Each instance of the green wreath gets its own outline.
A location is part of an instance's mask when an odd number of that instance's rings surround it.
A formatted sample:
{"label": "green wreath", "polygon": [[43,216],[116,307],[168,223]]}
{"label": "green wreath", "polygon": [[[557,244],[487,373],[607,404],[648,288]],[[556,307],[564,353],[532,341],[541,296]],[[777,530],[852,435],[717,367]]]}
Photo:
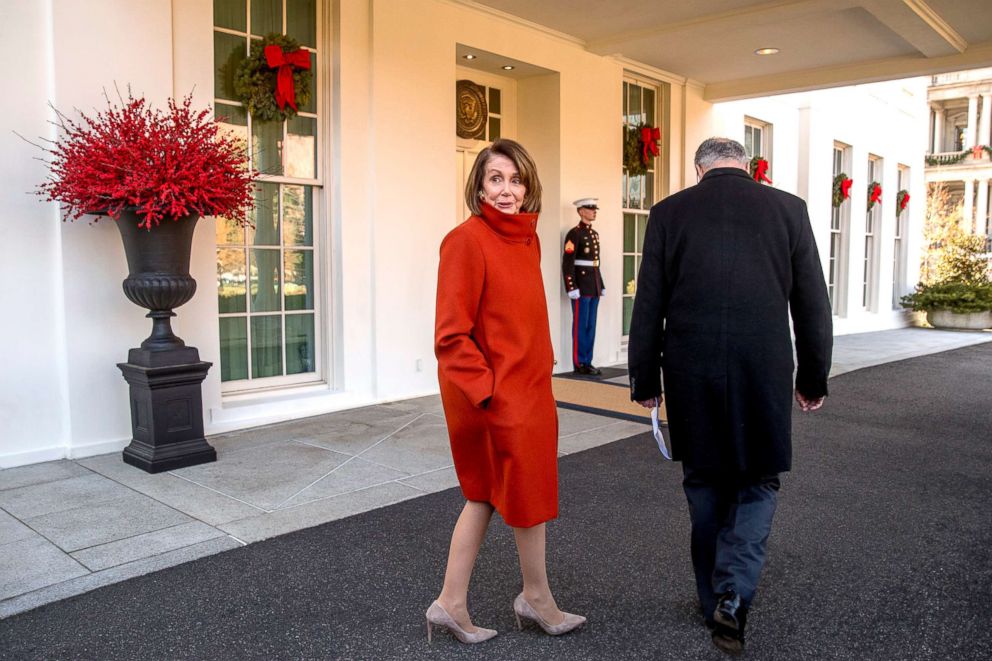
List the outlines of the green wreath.
{"label": "green wreath", "polygon": [[[233,83],[236,96],[245,106],[255,121],[264,122],[289,119],[298,113],[287,103],[281,110],[278,106],[275,95],[277,80],[277,70],[268,66],[264,53],[265,46],[278,45],[285,53],[301,49],[299,43],[291,37],[276,33],[270,33],[261,40],[253,40],[249,57],[241,62],[235,74]],[[293,77],[296,105],[302,108],[311,101],[313,72],[308,69],[293,69]]]}
{"label": "green wreath", "polygon": [[641,131],[642,125],[636,126],[624,126],[624,143],[623,162],[628,176],[638,176],[647,174],[647,169],[642,156],[643,144],[641,138]]}
{"label": "green wreath", "polygon": [[849,179],[846,173],[841,172],[835,176],[833,180],[832,197],[832,205],[835,209],[840,206],[842,202],[846,199],[843,192],[842,186],[845,181]]}

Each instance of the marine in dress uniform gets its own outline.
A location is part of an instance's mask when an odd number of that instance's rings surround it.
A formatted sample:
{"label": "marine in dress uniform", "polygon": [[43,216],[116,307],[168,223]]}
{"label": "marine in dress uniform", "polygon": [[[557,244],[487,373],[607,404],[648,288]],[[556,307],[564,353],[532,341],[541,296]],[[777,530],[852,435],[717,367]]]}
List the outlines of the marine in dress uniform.
{"label": "marine in dress uniform", "polygon": [[573,202],[580,217],[580,223],[566,234],[563,252],[562,268],[565,288],[570,299],[573,316],[572,333],[573,352],[572,357],[574,370],[579,374],[600,375],[601,371],[592,365],[592,361],[599,301],[605,290],[600,270],[600,248],[599,235],[590,224],[595,220],[598,209],[598,198],[583,198]]}

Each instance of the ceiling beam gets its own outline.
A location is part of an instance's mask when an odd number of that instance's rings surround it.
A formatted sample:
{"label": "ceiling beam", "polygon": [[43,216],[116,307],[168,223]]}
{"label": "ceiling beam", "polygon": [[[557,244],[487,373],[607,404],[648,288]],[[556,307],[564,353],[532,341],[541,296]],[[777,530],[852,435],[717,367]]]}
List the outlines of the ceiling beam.
{"label": "ceiling beam", "polygon": [[927,57],[937,57],[965,52],[968,44],[947,22],[922,0],[864,0],[863,7],[881,23],[921,53]]}
{"label": "ceiling beam", "polygon": [[925,58],[918,56],[905,56],[867,61],[841,66],[810,69],[707,84],[703,94],[705,100],[715,102],[868,83],[992,66],[992,41],[980,44],[972,44],[962,53],[932,58]]}
{"label": "ceiling beam", "polygon": [[644,28],[617,33],[586,41],[586,48],[591,52],[602,55],[622,53],[625,47],[634,41],[649,40],[675,32],[697,28],[701,26],[725,23],[729,26],[739,27],[746,24],[760,24],[778,21],[815,11],[822,11],[826,6],[834,9],[861,4],[852,0],[770,0],[732,10],[698,16],[683,21],[659,24]]}
{"label": "ceiling beam", "polygon": [[923,0],[903,0],[904,4],[907,6],[916,14],[935,32],[950,45],[960,53],[964,53],[968,47],[967,41],[934,10]]}

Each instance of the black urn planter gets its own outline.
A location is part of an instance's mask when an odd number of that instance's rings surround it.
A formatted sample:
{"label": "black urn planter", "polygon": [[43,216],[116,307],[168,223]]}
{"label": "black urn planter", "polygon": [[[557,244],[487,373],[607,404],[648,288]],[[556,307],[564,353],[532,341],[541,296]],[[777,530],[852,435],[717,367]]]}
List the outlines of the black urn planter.
{"label": "black urn planter", "polygon": [[189,273],[192,240],[198,215],[174,220],[164,219],[150,230],[139,227],[140,219],[134,210],[124,210],[116,222],[123,241],[129,272],[123,283],[124,293],[130,301],[150,311],[146,316],[152,319],[152,332],[138,347],[130,349],[127,362],[118,365],[130,387],[130,404],[132,424],[132,441],[123,452],[123,461],[151,473],[166,471],[216,460],[216,452],[205,440],[203,430],[201,384],[212,364],[200,360],[196,347],[188,347],[171,329],[172,310],[189,301],[196,291],[196,283]]}

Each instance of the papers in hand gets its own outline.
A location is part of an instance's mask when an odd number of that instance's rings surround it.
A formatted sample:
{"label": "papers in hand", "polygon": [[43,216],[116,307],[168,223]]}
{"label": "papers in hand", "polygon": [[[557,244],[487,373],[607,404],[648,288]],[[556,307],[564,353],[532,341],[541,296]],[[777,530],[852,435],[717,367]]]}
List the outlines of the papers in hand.
{"label": "papers in hand", "polygon": [[[670,447],[670,443],[659,424],[659,411],[657,406],[651,410],[652,429],[654,437],[661,453],[667,460],[672,461]],[[665,431],[668,431],[666,426]]]}

